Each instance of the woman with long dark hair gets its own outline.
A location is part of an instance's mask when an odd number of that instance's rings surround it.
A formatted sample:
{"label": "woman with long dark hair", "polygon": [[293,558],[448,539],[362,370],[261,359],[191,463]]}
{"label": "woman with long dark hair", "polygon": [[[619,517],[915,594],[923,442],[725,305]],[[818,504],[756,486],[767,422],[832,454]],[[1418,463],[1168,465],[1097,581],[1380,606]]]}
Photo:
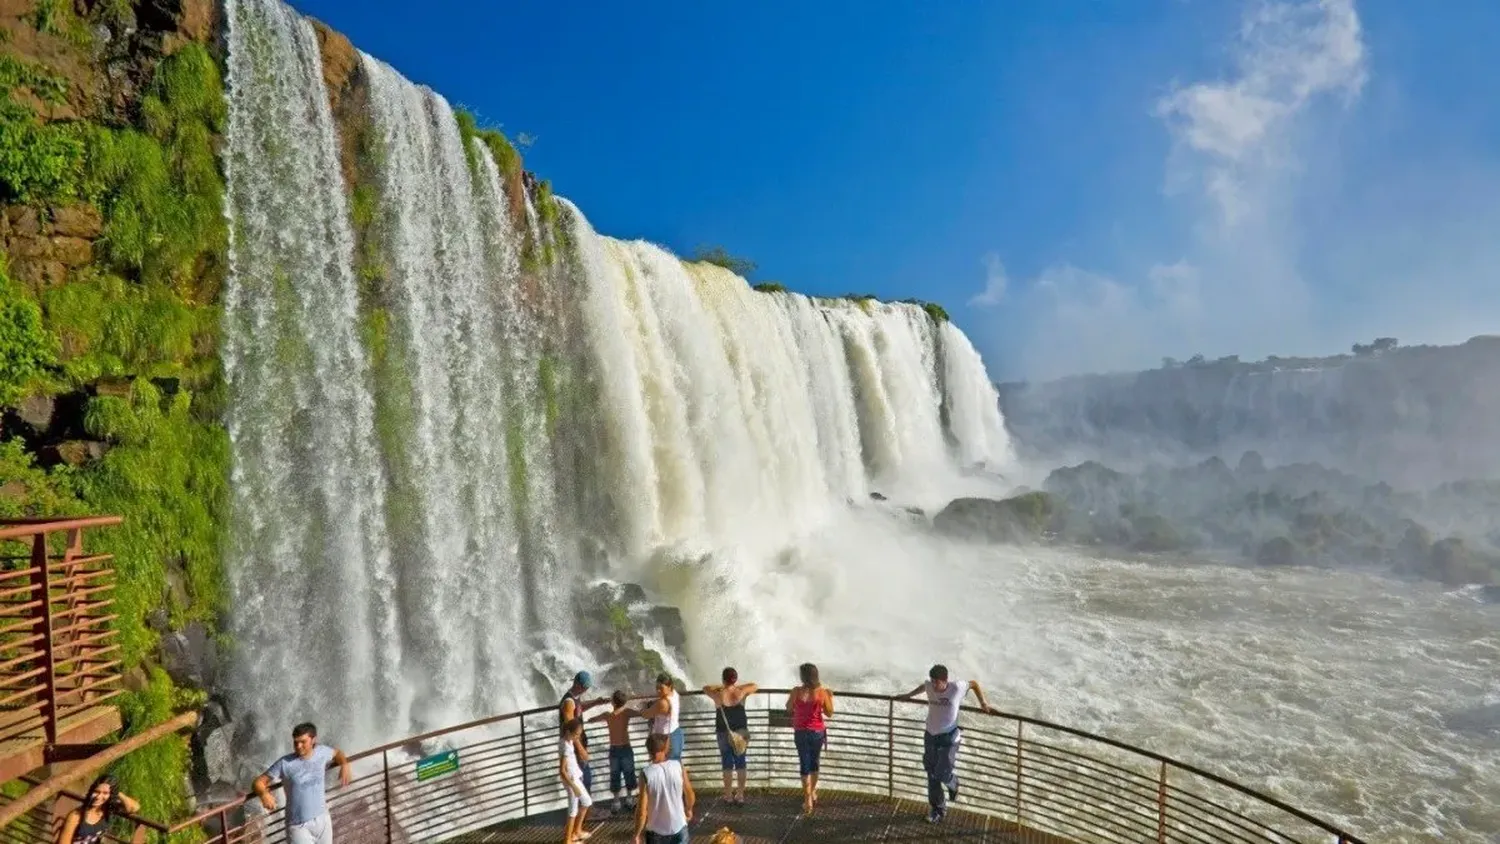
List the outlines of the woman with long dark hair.
{"label": "woman with long dark hair", "polygon": [[121,813],[133,814],[139,811],[139,803],[119,790],[114,777],[104,775],[95,780],[88,790],[81,806],[67,814],[57,840],[57,844],[103,844],[111,817]]}
{"label": "woman with long dark hair", "polygon": [[834,713],[832,692],[821,685],[817,666],[811,663],[804,663],[799,668],[800,685],[792,690],[787,700],[786,709],[792,720],[799,761],[799,772],[802,780],[804,801],[803,808],[804,814],[811,814],[817,798],[816,793],[821,753],[826,744],[826,718]]}

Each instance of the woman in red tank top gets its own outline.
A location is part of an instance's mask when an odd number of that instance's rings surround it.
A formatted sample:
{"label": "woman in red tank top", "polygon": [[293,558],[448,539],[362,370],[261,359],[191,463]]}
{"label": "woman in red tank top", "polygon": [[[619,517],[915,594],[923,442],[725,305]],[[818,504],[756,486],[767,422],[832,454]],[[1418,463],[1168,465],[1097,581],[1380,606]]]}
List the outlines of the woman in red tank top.
{"label": "woman in red tank top", "polygon": [[826,731],[825,718],[833,714],[833,697],[831,692],[820,684],[817,666],[806,662],[799,667],[801,684],[792,690],[787,700],[786,709],[792,720],[804,796],[803,812],[810,815],[816,800],[816,792],[821,752],[826,744]]}

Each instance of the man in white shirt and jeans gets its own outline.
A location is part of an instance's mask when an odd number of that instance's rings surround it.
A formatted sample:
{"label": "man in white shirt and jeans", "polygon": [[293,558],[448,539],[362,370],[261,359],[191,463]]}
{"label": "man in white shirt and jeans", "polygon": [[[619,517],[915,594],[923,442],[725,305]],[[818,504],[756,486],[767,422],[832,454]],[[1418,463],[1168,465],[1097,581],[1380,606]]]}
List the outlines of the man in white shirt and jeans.
{"label": "man in white shirt and jeans", "polygon": [[970,690],[974,692],[982,710],[989,714],[994,711],[987,702],[977,681],[950,680],[947,666],[937,664],[929,670],[929,680],[901,697],[914,698],[925,691],[929,708],[925,726],[923,764],[928,777],[929,823],[942,821],[946,809],[944,789],[949,800],[956,799],[958,792],[958,780],[955,767],[961,739],[961,730],[958,724],[959,715],[963,701]]}
{"label": "man in white shirt and jeans", "polygon": [[695,795],[687,770],[679,760],[668,758],[672,741],[667,734],[653,733],[647,738],[646,747],[650,763],[643,769],[633,844],[690,844],[688,824],[693,815]]}

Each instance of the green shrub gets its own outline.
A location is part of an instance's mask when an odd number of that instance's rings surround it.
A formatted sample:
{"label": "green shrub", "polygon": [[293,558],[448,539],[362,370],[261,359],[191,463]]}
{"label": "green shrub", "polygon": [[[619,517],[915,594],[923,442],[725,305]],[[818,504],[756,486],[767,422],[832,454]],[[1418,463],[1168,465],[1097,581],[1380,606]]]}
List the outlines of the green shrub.
{"label": "green shrub", "polygon": [[700,246],[693,255],[691,261],[710,263],[721,267],[747,279],[754,272],[757,266],[755,262],[729,254],[722,246]]}
{"label": "green shrub", "polygon": [[0,254],[0,406],[12,405],[27,393],[32,383],[43,377],[54,359],[55,345],[42,326],[41,310],[29,294],[6,276],[3,254]]}
{"label": "green shrub", "polygon": [[787,288],[782,284],[775,282],[762,282],[751,286],[756,291],[766,293],[778,293],[787,292]]}

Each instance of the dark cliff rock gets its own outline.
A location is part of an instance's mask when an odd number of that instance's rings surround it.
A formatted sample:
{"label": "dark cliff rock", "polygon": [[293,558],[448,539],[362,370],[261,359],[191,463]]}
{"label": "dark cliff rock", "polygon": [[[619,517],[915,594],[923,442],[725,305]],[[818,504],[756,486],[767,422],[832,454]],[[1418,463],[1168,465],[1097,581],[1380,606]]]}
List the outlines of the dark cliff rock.
{"label": "dark cliff rock", "polygon": [[1246,455],[1235,471],[1215,457],[1190,467],[1152,468],[1128,474],[1093,461],[1053,471],[1040,491],[1003,500],[959,499],[949,504],[934,520],[934,528],[947,535],[1015,543],[1042,540],[1147,553],[1199,550],[1241,556],[1258,564],[1272,566],[1313,565],[1379,569],[1452,585],[1500,583],[1500,481],[1445,484],[1426,493],[1403,492],[1385,484],[1365,484],[1346,474],[1313,463],[1268,468],[1257,456]]}
{"label": "dark cliff rock", "polygon": [[618,688],[637,693],[647,693],[653,687],[656,675],[665,670],[662,654],[647,646],[642,631],[656,626],[666,647],[681,648],[686,642],[680,612],[674,608],[650,604],[643,589],[634,584],[599,584],[581,593],[577,606],[578,634],[602,662],[594,671],[597,685],[602,691]]}

